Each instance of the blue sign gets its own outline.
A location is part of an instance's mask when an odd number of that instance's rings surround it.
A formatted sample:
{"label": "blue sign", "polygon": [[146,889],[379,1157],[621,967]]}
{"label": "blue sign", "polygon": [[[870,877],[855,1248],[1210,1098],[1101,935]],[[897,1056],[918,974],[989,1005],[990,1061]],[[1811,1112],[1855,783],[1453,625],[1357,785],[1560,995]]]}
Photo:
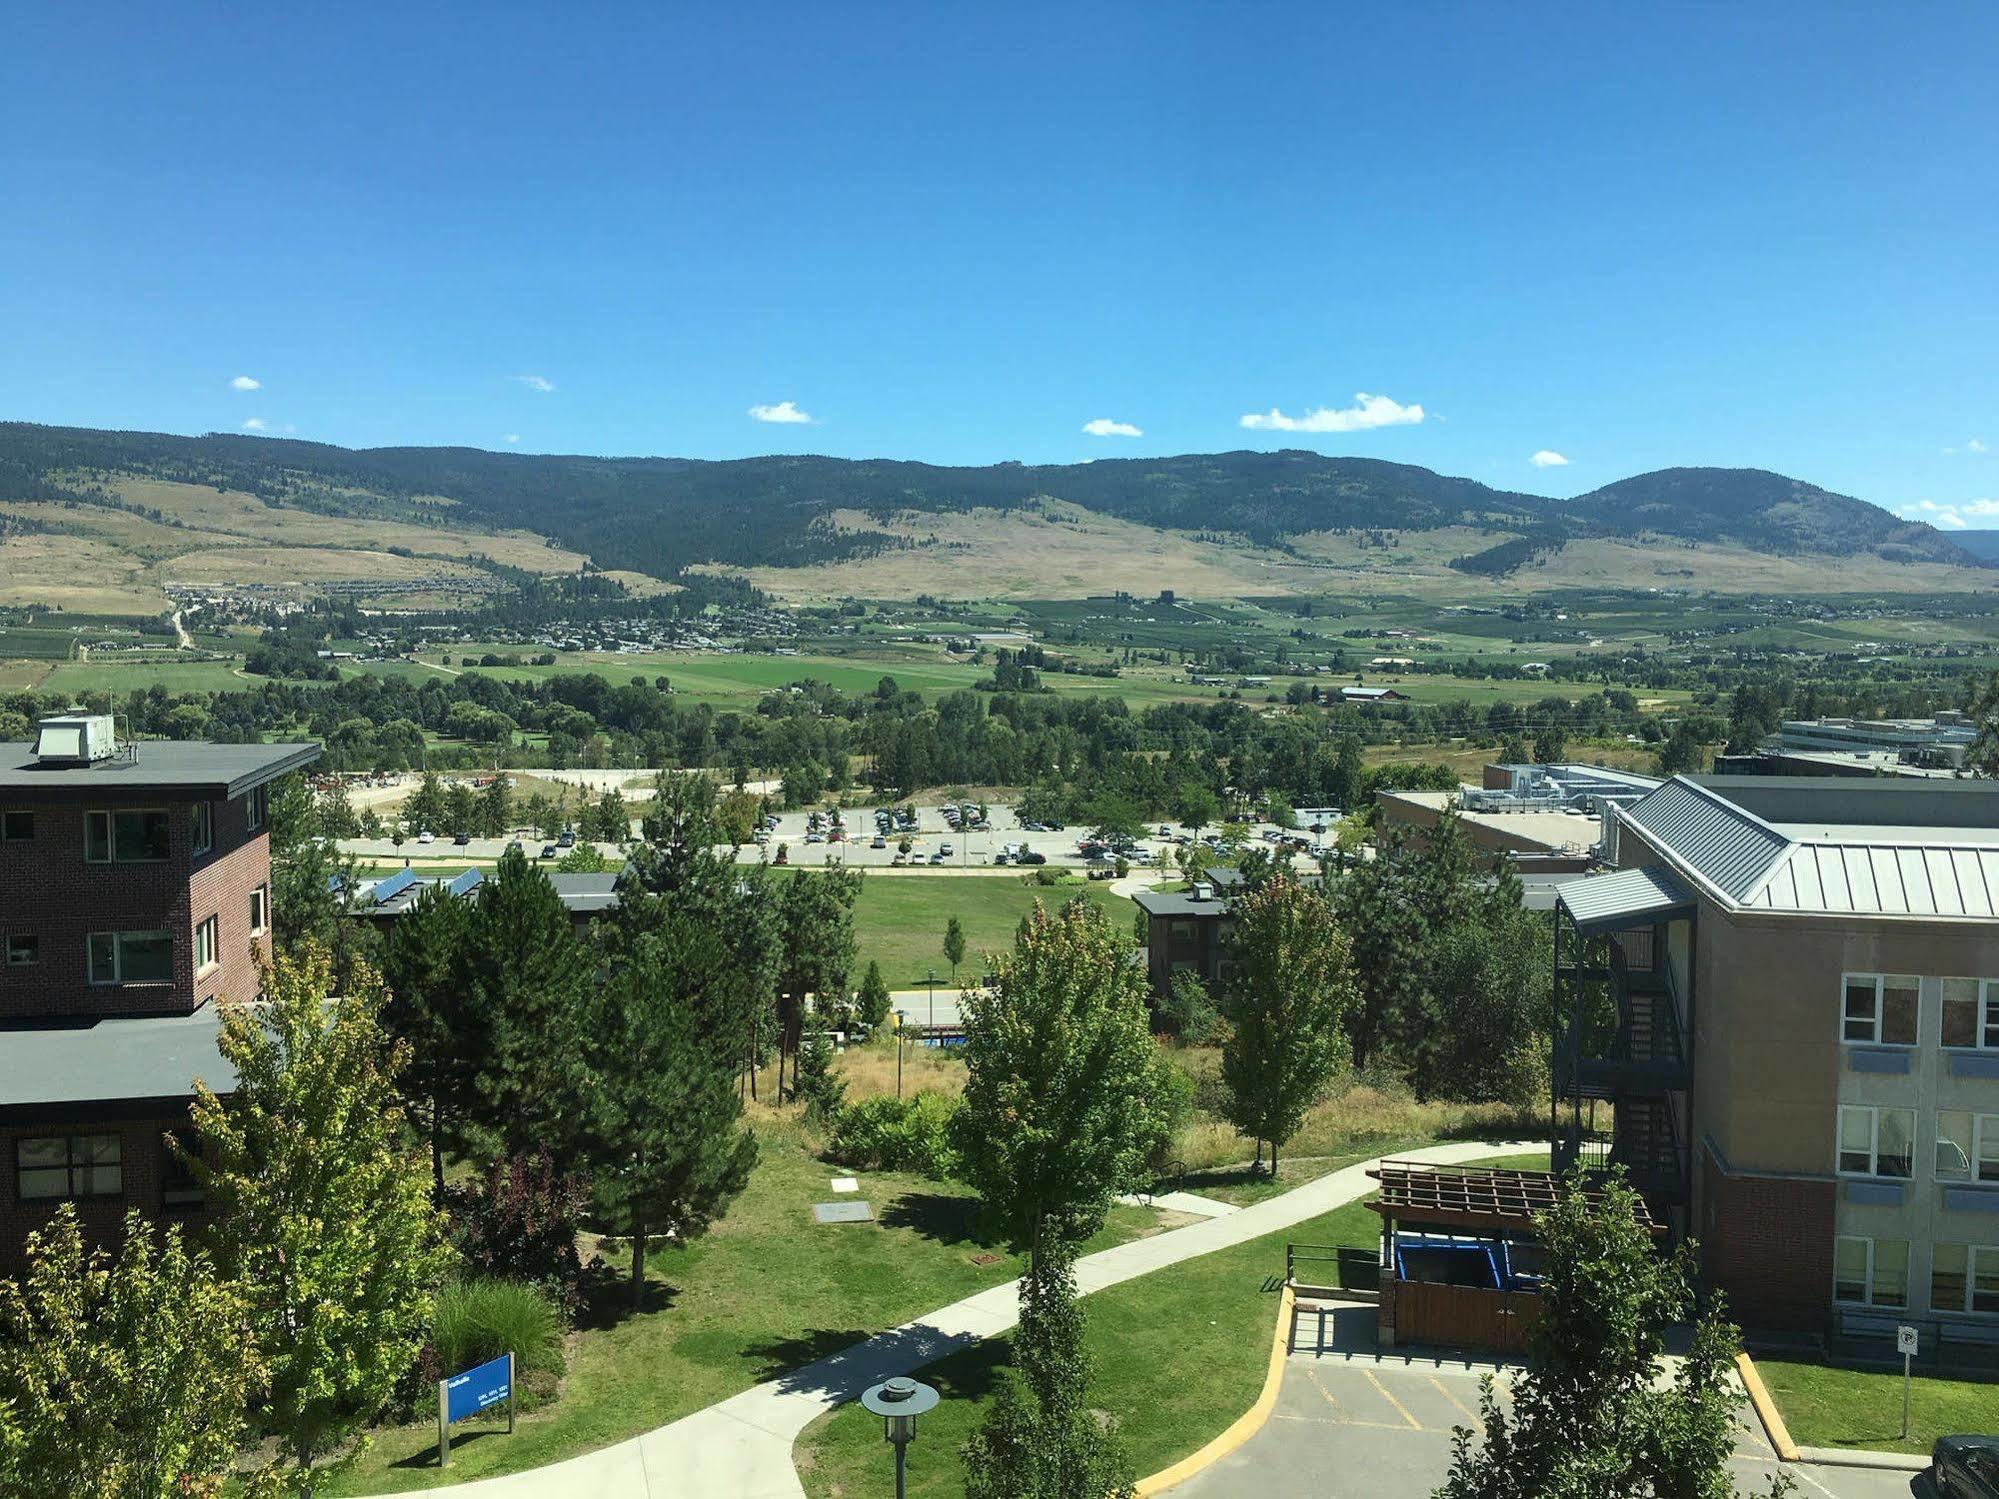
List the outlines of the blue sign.
{"label": "blue sign", "polygon": [[440,1382],[443,1399],[443,1419],[448,1424],[474,1415],[508,1399],[511,1394],[512,1354],[505,1354],[493,1360]]}

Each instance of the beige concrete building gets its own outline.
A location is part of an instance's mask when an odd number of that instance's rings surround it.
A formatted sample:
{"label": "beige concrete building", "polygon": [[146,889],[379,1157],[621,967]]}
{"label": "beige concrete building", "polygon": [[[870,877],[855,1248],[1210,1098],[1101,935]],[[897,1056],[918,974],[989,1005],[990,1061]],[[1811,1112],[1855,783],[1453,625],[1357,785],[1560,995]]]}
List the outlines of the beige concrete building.
{"label": "beige concrete building", "polygon": [[1946,1355],[1999,1347],[1999,784],[1785,777],[1680,777],[1607,815],[1605,857],[1619,872],[1564,885],[1557,903],[1557,985],[1566,1020],[1557,1041],[1558,1156],[1622,1160],[1653,1203],[1700,1240],[1705,1270],[1745,1325],[1803,1327],[1877,1340],[1897,1322],[1915,1321]]}

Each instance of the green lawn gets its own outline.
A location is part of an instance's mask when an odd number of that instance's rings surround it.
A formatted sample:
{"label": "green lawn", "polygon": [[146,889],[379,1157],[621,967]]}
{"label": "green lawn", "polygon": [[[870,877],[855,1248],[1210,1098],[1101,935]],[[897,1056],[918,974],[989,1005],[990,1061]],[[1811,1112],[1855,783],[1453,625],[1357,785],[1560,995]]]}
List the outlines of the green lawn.
{"label": "green lawn", "polygon": [[241,661],[122,661],[106,659],[59,664],[40,685],[43,692],[78,694],[93,691],[122,695],[159,686],[171,693],[194,692],[243,692],[256,690],[266,679],[259,677],[245,678],[234,674]]}
{"label": "green lawn", "polygon": [[[1305,1223],[1111,1287],[1085,1299],[1087,1346],[1096,1364],[1091,1405],[1117,1414],[1137,1477],[1160,1470],[1203,1446],[1250,1407],[1263,1385],[1275,1323],[1286,1241],[1368,1249],[1379,1243],[1380,1218],[1359,1200]],[[923,1374],[946,1398],[924,1422],[909,1462],[909,1493],[939,1499],[964,1492],[964,1474],[958,1451],[978,1421],[981,1403],[1010,1350],[1009,1339],[999,1337],[930,1366]],[[801,1480],[812,1499],[853,1499],[883,1491],[893,1467],[877,1421],[855,1403],[808,1426],[793,1450]],[[1483,1158],[1474,1164],[1527,1169],[1546,1167],[1546,1152]]]}
{"label": "green lawn", "polygon": [[1999,1425],[1999,1382],[1916,1374],[1911,1391],[1909,1439],[1900,1439],[1903,1380],[1899,1372],[1844,1369],[1813,1362],[1758,1357],[1755,1363],[1795,1442],[1802,1446],[1855,1447],[1927,1454],[1938,1435],[1968,1432],[1989,1432]]}
{"label": "green lawn", "polygon": [[[682,1250],[654,1250],[649,1257],[649,1300],[644,1312],[625,1316],[622,1281],[611,1295],[619,1319],[573,1338],[567,1383],[559,1402],[522,1419],[516,1435],[479,1435],[470,1427],[454,1444],[451,1479],[462,1481],[551,1463],[640,1433],[1020,1273],[1021,1261],[986,1244],[973,1227],[973,1201],[965,1188],[892,1173],[864,1174],[864,1193],[878,1217],[873,1224],[821,1226],[810,1221],[810,1205],[829,1199],[828,1180],[839,1172],[812,1158],[794,1126],[767,1122],[758,1128],[763,1155],[748,1189],[711,1233]],[[372,1449],[328,1493],[355,1494],[439,1486],[434,1420],[378,1433]],[[1101,1248],[1153,1229],[1158,1220],[1149,1210],[1119,1208],[1093,1246]]]}
{"label": "green lawn", "polygon": [[1130,931],[1135,907],[1128,898],[1111,894],[1103,884],[1080,881],[1057,887],[1041,887],[1016,874],[969,876],[883,875],[865,880],[855,913],[856,983],[870,960],[878,962],[891,989],[923,987],[926,973],[934,968],[941,988],[949,984],[950,968],[941,951],[946,922],[955,914],[964,928],[968,955],[959,976],[982,973],[979,954],[1011,949],[1016,927],[1038,899],[1051,912],[1078,894],[1105,908],[1120,931]]}

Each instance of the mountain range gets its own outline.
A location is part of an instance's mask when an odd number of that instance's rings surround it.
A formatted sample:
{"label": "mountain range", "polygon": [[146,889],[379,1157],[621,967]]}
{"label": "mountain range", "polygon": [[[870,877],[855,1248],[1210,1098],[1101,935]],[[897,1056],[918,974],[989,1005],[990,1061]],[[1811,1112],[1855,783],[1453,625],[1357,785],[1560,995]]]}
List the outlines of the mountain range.
{"label": "mountain range", "polygon": [[1057,465],[940,466],[911,462],[786,455],[724,461],[519,454],[450,447],[351,449],[293,439],[216,434],[196,437],[0,423],[0,527],[100,506],[132,508],[128,480],[248,495],[266,507],[347,518],[541,536],[601,566],[671,579],[696,566],[736,569],[803,568],[913,550],[954,517],[980,515],[1088,518],[1224,541],[1278,557],[1321,557],[1325,537],[1381,537],[1390,547],[1412,532],[1448,539],[1448,565],[1459,573],[1501,580],[1531,570],[1566,548],[1592,541],[1725,549],[1776,558],[1825,557],[1978,569],[1999,565],[1931,527],[1797,479],[1757,469],[1673,468],[1634,476],[1566,500],[1505,491],[1417,466],[1298,450],[1244,451]]}

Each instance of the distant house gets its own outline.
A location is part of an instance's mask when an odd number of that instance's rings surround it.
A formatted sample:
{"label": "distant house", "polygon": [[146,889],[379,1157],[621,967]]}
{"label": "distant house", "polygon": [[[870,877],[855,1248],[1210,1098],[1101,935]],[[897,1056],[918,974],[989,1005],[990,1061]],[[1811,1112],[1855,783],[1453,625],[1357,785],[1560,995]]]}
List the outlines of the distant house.
{"label": "distant house", "polygon": [[1227,977],[1226,941],[1229,933],[1229,890],[1241,881],[1235,869],[1213,868],[1187,892],[1140,891],[1132,898],[1147,917],[1147,969],[1155,996],[1164,999],[1177,972],[1192,972],[1212,987]]}
{"label": "distant house", "polygon": [[1372,703],[1408,700],[1406,695],[1391,687],[1346,686],[1339,689],[1342,701],[1353,703]]}

